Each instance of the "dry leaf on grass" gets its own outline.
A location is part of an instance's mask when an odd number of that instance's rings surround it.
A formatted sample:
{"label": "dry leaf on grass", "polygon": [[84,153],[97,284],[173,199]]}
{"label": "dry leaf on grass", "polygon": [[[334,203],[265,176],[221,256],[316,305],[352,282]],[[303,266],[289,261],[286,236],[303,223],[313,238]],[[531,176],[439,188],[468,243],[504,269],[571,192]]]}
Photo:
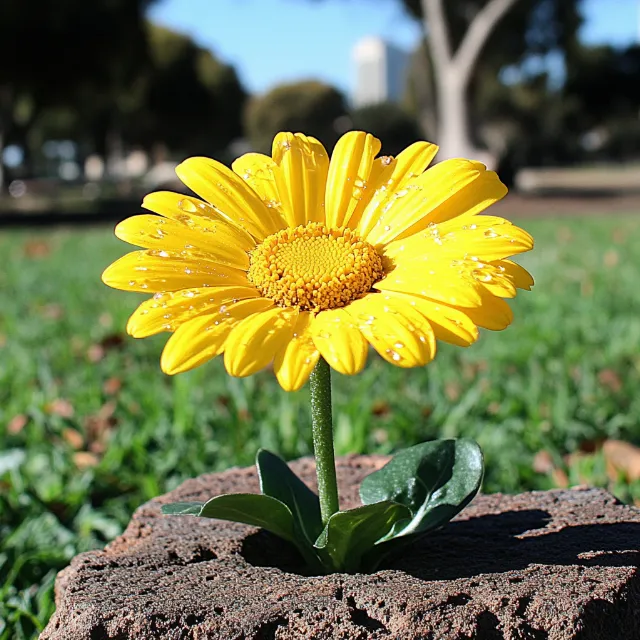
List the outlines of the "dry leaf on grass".
{"label": "dry leaf on grass", "polygon": [[606,440],[602,447],[603,452],[607,465],[607,474],[612,481],[616,481],[621,473],[628,481],[632,482],[640,479],[640,448],[630,443],[618,440]]}
{"label": "dry leaf on grass", "polygon": [[27,425],[28,421],[28,417],[23,414],[18,414],[9,421],[7,425],[7,432],[12,435],[16,435]]}
{"label": "dry leaf on grass", "polygon": [[45,411],[50,414],[65,418],[72,418],[75,412],[74,408],[70,401],[62,398],[54,400],[46,405],[45,406]]}

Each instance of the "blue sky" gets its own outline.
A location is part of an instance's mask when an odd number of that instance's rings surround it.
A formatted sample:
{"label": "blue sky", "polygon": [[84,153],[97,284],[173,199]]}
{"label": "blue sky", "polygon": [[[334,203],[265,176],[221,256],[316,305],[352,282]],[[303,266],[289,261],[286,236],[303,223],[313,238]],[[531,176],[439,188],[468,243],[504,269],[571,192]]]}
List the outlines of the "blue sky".
{"label": "blue sky", "polygon": [[[276,84],[306,78],[317,78],[331,83],[348,93],[352,82],[351,49],[360,38],[369,35],[380,36],[410,51],[421,35],[417,24],[403,13],[398,0],[162,0],[152,11],[151,16],[155,21],[190,35],[201,45],[213,50],[217,56],[235,66],[245,86],[252,92],[261,92]],[[585,42],[627,44],[637,41],[640,28],[639,0],[584,0],[586,23],[581,34]]]}

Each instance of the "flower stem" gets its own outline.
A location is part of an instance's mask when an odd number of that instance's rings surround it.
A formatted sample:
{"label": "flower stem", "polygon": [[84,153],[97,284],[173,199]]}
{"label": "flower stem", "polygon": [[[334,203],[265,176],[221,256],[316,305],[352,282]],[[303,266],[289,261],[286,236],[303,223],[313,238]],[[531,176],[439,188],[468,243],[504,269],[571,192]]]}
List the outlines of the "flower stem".
{"label": "flower stem", "polygon": [[331,375],[328,363],[321,356],[310,376],[312,430],[321,514],[323,525],[327,523],[331,515],[339,511],[339,503],[334,452],[332,421],[331,390]]}

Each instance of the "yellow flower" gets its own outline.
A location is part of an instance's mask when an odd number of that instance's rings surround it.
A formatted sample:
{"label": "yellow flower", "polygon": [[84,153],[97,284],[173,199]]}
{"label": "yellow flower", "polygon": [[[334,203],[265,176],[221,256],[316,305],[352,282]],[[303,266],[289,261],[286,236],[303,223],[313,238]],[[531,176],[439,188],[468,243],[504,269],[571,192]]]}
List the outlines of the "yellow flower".
{"label": "yellow flower", "polygon": [[532,277],[509,257],[533,248],[531,235],[500,217],[477,215],[506,194],[507,188],[483,164],[462,159],[447,160],[426,170],[438,149],[428,142],[417,142],[395,157],[377,157],[381,142],[365,132],[349,132],[340,139],[330,160],[319,141],[301,134],[281,133],[274,140],[272,157],[250,152],[233,162],[232,170],[207,158],[190,158],[176,168],[179,178],[203,200],[164,191],[147,195],[142,206],[160,215],[137,215],[117,225],[116,236],[144,249],[127,254],[105,270],[102,281],[113,288],[155,294],[136,309],[126,329],[138,339],[165,331],[172,332],[161,358],[162,369],[169,374],[187,371],[224,352],[225,369],[233,376],[249,376],[272,362],[278,380],[286,391],[302,387],[321,354],[337,372],[356,375],[365,365],[369,343],[389,363],[402,367],[423,366],[435,357],[435,338],[465,347],[477,340],[479,327],[500,331],[510,324],[513,314],[504,300],[533,285]]}

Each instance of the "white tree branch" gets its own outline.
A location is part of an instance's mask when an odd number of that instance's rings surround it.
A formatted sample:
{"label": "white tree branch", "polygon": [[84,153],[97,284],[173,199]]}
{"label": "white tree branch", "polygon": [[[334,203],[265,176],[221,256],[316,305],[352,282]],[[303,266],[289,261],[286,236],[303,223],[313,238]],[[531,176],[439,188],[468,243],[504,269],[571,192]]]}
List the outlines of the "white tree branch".
{"label": "white tree branch", "polygon": [[[476,61],[481,51],[495,27],[503,17],[518,0],[489,0],[472,21],[453,59],[453,63],[456,67],[460,78],[464,78],[465,84],[472,71]],[[423,0],[423,5],[428,5],[431,0]]]}
{"label": "white tree branch", "polygon": [[433,60],[436,75],[443,74],[450,63],[452,59],[452,55],[448,25],[444,13],[443,0],[421,0],[422,8],[424,29],[427,34],[427,39]]}

